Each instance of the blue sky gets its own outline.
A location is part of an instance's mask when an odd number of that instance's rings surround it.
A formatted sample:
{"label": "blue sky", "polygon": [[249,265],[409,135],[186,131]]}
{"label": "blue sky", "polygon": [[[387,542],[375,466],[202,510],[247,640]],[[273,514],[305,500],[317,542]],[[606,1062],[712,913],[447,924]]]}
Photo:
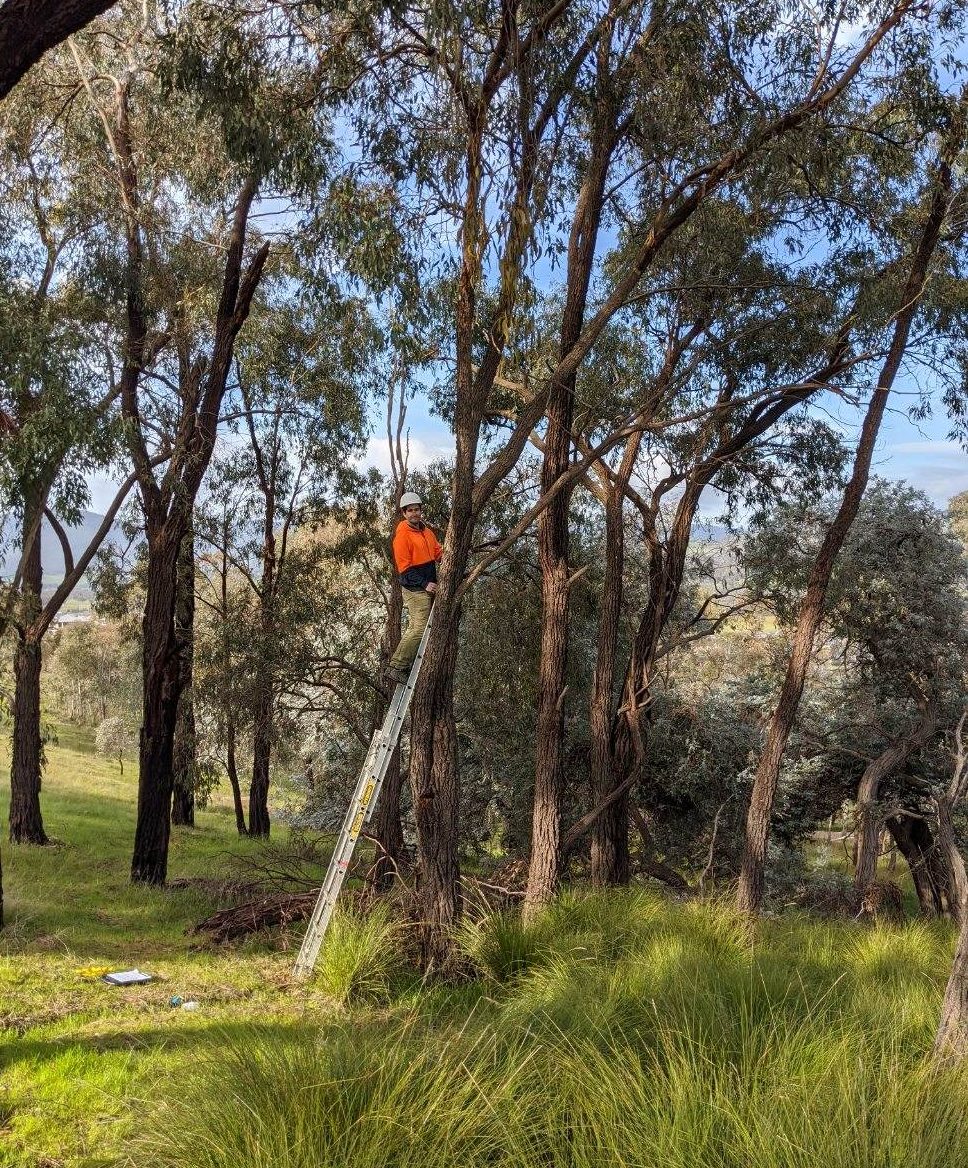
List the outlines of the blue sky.
{"label": "blue sky", "polygon": [[[896,395],[883,424],[873,472],[888,479],[903,480],[924,491],[938,507],[944,508],[952,496],[968,489],[968,455],[958,443],[948,438],[950,424],[944,414],[925,421],[912,422],[905,411],[911,398],[902,388]],[[417,399],[408,413],[411,469],[421,469],[434,460],[449,457],[453,451],[453,439],[447,425],[429,413],[424,402]],[[382,412],[377,410],[374,417],[374,430],[362,463],[388,472],[389,462]],[[95,476],[91,481],[92,495],[91,510],[102,514],[114,494],[114,481],[106,476]],[[856,433],[857,417],[837,419],[847,434]],[[710,505],[715,510],[715,502],[711,498]]]}

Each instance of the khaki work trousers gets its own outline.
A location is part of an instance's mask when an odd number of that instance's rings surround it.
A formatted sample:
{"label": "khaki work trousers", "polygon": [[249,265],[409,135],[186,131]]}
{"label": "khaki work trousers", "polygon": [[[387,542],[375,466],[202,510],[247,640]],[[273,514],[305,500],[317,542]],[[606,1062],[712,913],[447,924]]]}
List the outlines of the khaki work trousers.
{"label": "khaki work trousers", "polygon": [[403,588],[402,595],[408,618],[408,625],[389,663],[392,668],[410,669],[416,656],[420,641],[428,622],[433,599],[433,595],[425,590],[416,591]]}

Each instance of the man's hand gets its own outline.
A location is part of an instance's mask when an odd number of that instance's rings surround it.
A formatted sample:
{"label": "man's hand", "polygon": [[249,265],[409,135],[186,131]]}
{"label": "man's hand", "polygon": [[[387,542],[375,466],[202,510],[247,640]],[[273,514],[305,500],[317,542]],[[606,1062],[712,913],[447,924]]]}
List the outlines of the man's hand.
{"label": "man's hand", "polygon": [[436,582],[431,582],[426,585],[426,591],[430,593],[436,593],[438,586]]}

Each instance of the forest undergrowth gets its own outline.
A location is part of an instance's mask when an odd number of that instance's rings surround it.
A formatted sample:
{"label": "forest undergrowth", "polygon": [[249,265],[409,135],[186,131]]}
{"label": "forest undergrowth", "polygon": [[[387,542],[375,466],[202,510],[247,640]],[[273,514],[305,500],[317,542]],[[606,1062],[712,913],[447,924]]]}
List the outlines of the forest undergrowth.
{"label": "forest undergrowth", "polygon": [[[209,907],[204,892],[131,889],[126,882],[134,781],[72,743],[52,748],[45,793],[57,847],[7,852],[9,928],[0,957],[0,1165],[157,1168],[421,1168],[452,1167],[789,1168],[932,1168],[968,1162],[968,1076],[933,1067],[928,1060],[954,941],[949,926],[918,923],[869,927],[790,914],[764,921],[751,932],[722,902],[674,902],[647,888],[598,896],[572,890],[530,928],[511,912],[464,920],[453,977],[422,982],[406,958],[413,949],[405,929],[386,912],[339,918],[308,987],[288,978],[299,935],[258,937],[231,949],[196,949],[188,929]],[[235,837],[230,813],[218,803],[176,840],[172,878],[212,875],[228,858],[259,846]],[[157,978],[145,987],[119,991],[81,977],[81,968],[101,964],[142,966]],[[174,995],[199,1001],[192,1013],[170,1005]]]}
{"label": "forest undergrowth", "polygon": [[343,998],[355,1000],[345,977],[348,950],[359,963],[359,995],[349,1012],[321,1023],[312,1038],[257,1028],[189,1069],[158,1107],[152,1107],[133,1162],[177,1168],[338,1168],[478,1166],[600,1168],[817,1168],[933,1168],[968,1162],[968,1075],[932,1068],[927,1061],[951,948],[946,931],[917,924],[869,929],[797,918],[765,922],[753,939],[728,908],[718,903],[671,904],[649,891],[594,896],[568,895],[531,929],[511,916],[494,916],[461,932],[476,975],[464,985],[395,991],[386,971],[386,946],[373,946],[374,924],[346,921],[320,972],[325,981],[338,969]]}

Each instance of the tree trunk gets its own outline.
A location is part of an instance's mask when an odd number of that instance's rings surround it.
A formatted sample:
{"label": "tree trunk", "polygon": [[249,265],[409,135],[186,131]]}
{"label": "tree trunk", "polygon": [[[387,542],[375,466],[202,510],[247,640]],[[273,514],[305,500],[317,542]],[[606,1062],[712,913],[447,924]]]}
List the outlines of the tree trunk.
{"label": "tree trunk", "polygon": [[253,760],[249,799],[249,835],[267,838],[271,832],[268,804],[274,713],[273,657],[276,651],[276,598],[278,586],[276,540],[275,536],[277,451],[273,452],[267,473],[261,450],[256,454],[265,498],[263,528],[262,575],[259,588],[260,628],[259,654],[257,663],[253,718]]}
{"label": "tree trunk", "polygon": [[945,866],[950,897],[951,915],[959,925],[963,925],[968,904],[968,878],[952,821],[952,802],[949,796],[938,796],[935,801],[938,825],[937,839],[939,851]]}
{"label": "tree trunk", "polygon": [[31,639],[18,639],[15,660],[15,683],[9,824],[10,842],[39,845],[49,844],[44,827],[40,804],[42,753],[40,716],[41,644]]}
{"label": "tree trunk", "polygon": [[173,784],[172,825],[195,827],[195,781],[197,765],[196,732],[193,697],[190,687],[182,691],[179,702],[173,746]]}
{"label": "tree trunk", "polygon": [[32,65],[38,62],[45,52],[85,26],[93,19],[114,5],[117,0],[8,0],[0,6],[0,101],[4,98]]}
{"label": "tree trunk", "polygon": [[[590,705],[592,800],[594,806],[600,805],[615,787],[615,776],[612,768],[613,746],[615,672],[623,593],[624,553],[624,490],[631,476],[641,443],[641,434],[635,434],[628,439],[615,483],[604,482],[605,539],[604,568],[595,668],[593,674]],[[591,845],[592,880],[597,887],[605,884],[621,865],[616,842],[621,837],[624,808],[600,830],[593,833]]]}
{"label": "tree trunk", "polygon": [[609,767],[598,783],[610,782],[611,786],[602,811],[592,826],[592,877],[597,886],[626,885],[631,875],[629,844],[629,810],[632,787],[642,779],[646,756],[646,736],[651,698],[651,685],[661,636],[675,605],[684,574],[692,525],[702,492],[714,473],[707,469],[691,477],[678,503],[666,547],[660,545],[654,512],[651,518],[652,528],[646,531],[650,554],[649,599],[641,615],[626,670],[621,693],[621,705],[611,718]]}
{"label": "tree trunk", "polygon": [[[963,918],[951,972],[943,999],[940,1024],[935,1043],[935,1054],[945,1059],[962,1060],[968,1053],[968,911],[963,911]],[[968,904],[962,908],[968,910]]]}
{"label": "tree trunk", "polygon": [[628,885],[631,875],[631,864],[629,842],[629,817],[630,799],[629,768],[635,764],[626,753],[612,750],[608,773],[611,777],[611,789],[613,793],[621,786],[621,791],[597,817],[592,828],[590,852],[592,885],[597,888]]}
{"label": "tree trunk", "polygon": [[867,895],[875,879],[880,849],[880,836],[883,824],[876,807],[882,781],[898,770],[913,750],[924,742],[933,732],[935,721],[933,713],[925,708],[923,712],[921,725],[903,741],[892,744],[867,765],[859,783],[857,802],[858,829],[854,881],[854,899],[860,914],[867,915]]}
{"label": "tree trunk", "polygon": [[[567,511],[562,515],[557,508],[552,516],[549,508],[539,521],[539,542],[542,576],[542,622],[538,709],[535,750],[536,765],[529,868],[524,908],[525,919],[531,918],[540,907],[548,903],[558,891],[561,866],[561,806],[564,784],[563,752],[565,683],[567,663],[568,619],[568,554]],[[566,445],[570,425],[563,431]]]}
{"label": "tree trunk", "polygon": [[[403,853],[403,831],[400,808],[402,785],[401,757],[399,743],[389,761],[381,792],[373,817],[371,832],[378,848],[372,875],[372,885],[378,891],[387,891],[392,884]],[[402,613],[402,590],[395,572],[391,583],[387,619],[380,650],[381,665],[385,665],[400,638]],[[384,697],[378,696],[374,699],[370,730],[375,730],[382,724],[389,704]]]}
{"label": "tree trunk", "polygon": [[244,807],[238,772],[236,754],[236,730],[234,720],[230,717],[227,722],[226,735],[226,769],[232,792],[238,835],[243,836],[248,834],[246,824]]}
{"label": "tree trunk", "polygon": [[182,676],[181,660],[174,625],[177,585],[177,567],[178,553],[186,524],[171,520],[149,538],[146,606],[143,621],[143,717],[139,747],[139,788],[136,831],[131,870],[132,881],[157,885],[165,883],[170,832],[173,771],[173,743]]}
{"label": "tree trunk", "polygon": [[173,747],[173,791],[172,824],[180,826],[195,826],[195,786],[197,771],[197,746],[192,685],[193,681],[195,596],[195,571],[194,532],[191,527],[183,538],[179,553],[175,623],[175,632],[179,647],[181,671],[181,688]]}
{"label": "tree trunk", "polygon": [[928,917],[943,916],[948,911],[949,897],[944,869],[937,864],[938,849],[929,825],[925,819],[908,815],[900,815],[887,819],[886,826],[898,849],[907,863],[923,915]]}
{"label": "tree trunk", "polygon": [[136,155],[131,143],[128,102],[129,88],[126,81],[118,93],[114,142],[118,163],[117,174],[125,197],[127,254],[126,287],[127,330],[125,360],[120,379],[121,412],[145,512],[149,551],[146,602],[143,623],[143,718],[139,750],[139,796],[131,881],[162,885],[166,879],[171,810],[173,741],[181,686],[181,665],[174,621],[177,592],[177,565],[181,543],[189,529],[194,503],[214,451],[219,415],[238,333],[246,320],[269,253],[269,243],[264,243],[242,273],[248,217],[259,181],[250,175],[242,183],[227,242],[222,282],[207,361],[193,362],[178,354],[182,411],[175,428],[178,436],[160,486],[155,478],[138,393],[149,352],[147,312],[143,284],[143,242],[136,210],[140,207]]}
{"label": "tree trunk", "polygon": [[747,818],[745,844],[737,896],[738,910],[751,915],[758,914],[764,894],[766,852],[780,767],[801,698],[833,566],[856,515],[868,481],[874,447],[891,389],[902,361],[927,276],[928,265],[935,250],[948,209],[951,186],[951,164],[946,158],[953,145],[949,140],[939,165],[934,194],[912,261],[894,323],[893,336],[880,376],[866,413],[850,479],[837,514],[823,540],[813,565],[794,634],[793,645],[778,703],[771,718],[755,775]]}
{"label": "tree trunk", "polygon": [[[412,706],[412,729],[410,779],[418,839],[418,887],[420,896],[422,965],[427,971],[442,967],[450,954],[451,930],[459,915],[457,891],[460,872],[458,854],[458,807],[459,791],[456,726],[453,709],[453,679],[458,649],[456,630],[448,627],[448,617],[453,612],[455,625],[457,615],[453,607],[447,610],[446,596],[434,602],[437,608]],[[451,583],[442,571],[441,584]]]}
{"label": "tree trunk", "polygon": [[33,636],[31,625],[40,610],[42,583],[41,538],[38,528],[25,561],[22,590],[22,614],[15,654],[14,672],[15,680],[11,774],[11,797],[9,815],[9,834],[12,842],[45,846],[49,841],[44,828],[40,804],[42,757],[40,694],[42,659],[41,641]]}
{"label": "tree trunk", "polygon": [[[564,792],[564,739],[569,613],[569,508],[572,491],[571,486],[556,495],[538,519],[539,559],[542,577],[542,614],[531,853],[524,907],[526,920],[558,893],[562,865],[561,844],[562,800]],[[600,224],[604,189],[615,141],[615,112],[606,92],[596,94],[590,161],[577,202],[569,240],[566,299],[559,342],[559,360],[565,359],[581,335]],[[541,480],[541,492],[546,494],[568,469],[572,451],[572,432],[577,372],[573,372],[550,386]]]}
{"label": "tree trunk", "polygon": [[387,891],[392,884],[403,856],[404,837],[400,809],[403,775],[400,763],[400,750],[398,745],[390,759],[378,802],[374,812],[371,833],[378,847],[371,879],[374,890]]}
{"label": "tree trunk", "polygon": [[273,699],[271,682],[264,667],[259,667],[258,689],[253,732],[253,760],[249,799],[249,835],[267,838],[270,834],[270,821],[268,805],[268,796],[270,781],[270,772]]}
{"label": "tree trunk", "polygon": [[935,1053],[942,1058],[960,1060],[968,1056],[968,874],[956,840],[951,822],[951,801],[943,796],[936,800],[939,821],[938,842],[946,861],[952,893],[952,912],[961,925],[951,972],[943,1000],[940,1023],[935,1043]]}

